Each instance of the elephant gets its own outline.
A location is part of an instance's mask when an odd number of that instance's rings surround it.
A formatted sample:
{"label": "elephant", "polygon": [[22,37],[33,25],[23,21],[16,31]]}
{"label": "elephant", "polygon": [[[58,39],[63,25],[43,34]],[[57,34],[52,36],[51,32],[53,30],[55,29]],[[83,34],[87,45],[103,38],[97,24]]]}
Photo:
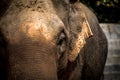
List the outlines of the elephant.
{"label": "elephant", "polygon": [[107,40],[102,30],[99,25],[99,23],[96,17],[93,12],[80,2],[76,0],[13,0],[0,19],[0,56],[1,54],[0,61],[0,70],[1,70],[0,74],[0,78],[3,80],[101,80],[107,55]]}

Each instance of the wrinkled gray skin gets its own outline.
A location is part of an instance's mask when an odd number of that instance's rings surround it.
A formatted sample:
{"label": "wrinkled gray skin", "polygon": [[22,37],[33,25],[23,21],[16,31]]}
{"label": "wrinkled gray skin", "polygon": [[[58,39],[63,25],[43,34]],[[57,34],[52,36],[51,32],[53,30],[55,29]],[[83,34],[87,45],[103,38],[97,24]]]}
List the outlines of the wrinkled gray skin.
{"label": "wrinkled gray skin", "polygon": [[15,0],[13,1],[12,1],[9,7],[4,14],[0,20],[0,80],[100,80],[102,75],[103,75],[103,71],[107,54],[107,41],[105,36],[103,32],[99,26],[98,22],[95,16],[86,6],[81,3],[77,2],[70,2],[66,0],[36,0]]}

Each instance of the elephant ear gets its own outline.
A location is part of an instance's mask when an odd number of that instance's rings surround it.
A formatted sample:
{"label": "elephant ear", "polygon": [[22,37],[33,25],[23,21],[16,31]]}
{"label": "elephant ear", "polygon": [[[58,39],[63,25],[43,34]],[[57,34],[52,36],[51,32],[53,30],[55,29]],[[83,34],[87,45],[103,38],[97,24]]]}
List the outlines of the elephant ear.
{"label": "elephant ear", "polygon": [[[80,4],[74,4],[76,5],[72,6],[72,9],[74,9],[74,11],[73,13],[71,9],[71,16],[70,14],[71,18],[70,23],[71,28],[70,26],[71,31],[70,35],[71,33],[70,48],[68,56],[68,60],[71,62],[75,61],[82,48],[83,48],[86,42],[86,39],[90,38],[93,34],[90,28],[90,26],[87,19],[85,14],[82,10],[80,6]],[[76,12],[75,10],[76,8]]]}
{"label": "elephant ear", "polygon": [[83,16],[85,18],[82,24],[82,32],[80,33],[84,34],[84,38],[86,39],[91,37],[92,35],[93,37],[93,34],[91,30],[90,26],[86,17],[84,13]]}

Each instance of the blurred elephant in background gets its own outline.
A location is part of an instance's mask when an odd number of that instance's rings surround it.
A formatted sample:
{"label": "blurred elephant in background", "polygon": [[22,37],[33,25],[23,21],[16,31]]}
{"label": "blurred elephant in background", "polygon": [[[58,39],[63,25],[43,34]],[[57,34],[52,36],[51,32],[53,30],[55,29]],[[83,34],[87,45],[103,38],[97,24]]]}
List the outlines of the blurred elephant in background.
{"label": "blurred elephant in background", "polygon": [[89,80],[100,80],[101,76],[103,75],[103,71],[107,54],[107,41],[105,36],[103,32],[99,26],[97,19],[93,13],[84,5],[76,0],[21,0],[12,0],[8,8],[5,12],[0,19],[0,61],[0,76],[1,80]]}

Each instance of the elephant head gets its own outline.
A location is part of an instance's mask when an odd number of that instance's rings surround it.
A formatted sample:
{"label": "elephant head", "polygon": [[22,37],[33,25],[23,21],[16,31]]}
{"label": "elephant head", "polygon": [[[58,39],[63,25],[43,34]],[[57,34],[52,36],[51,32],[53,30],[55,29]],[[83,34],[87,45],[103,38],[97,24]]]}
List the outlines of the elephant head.
{"label": "elephant head", "polygon": [[[4,37],[7,44],[7,51],[6,55],[8,55],[8,79],[13,80],[22,80],[20,79],[27,80],[39,80],[41,79],[46,80],[50,79],[51,80],[57,80],[57,71],[66,67],[67,67],[67,65],[68,61],[73,62],[75,61],[83,46],[85,45],[86,39],[92,36],[92,32],[86,18],[85,14],[83,13],[79,4],[69,5],[69,9],[68,10],[69,14],[67,14],[69,19],[66,19],[69,21],[63,22],[63,21],[57,13],[54,7],[53,0],[34,0],[36,1],[30,0],[19,0],[21,1],[14,0],[9,7],[5,14],[2,18],[0,22],[0,29]],[[66,22],[68,22],[68,26],[65,25]],[[65,17],[67,16],[62,16]]]}

